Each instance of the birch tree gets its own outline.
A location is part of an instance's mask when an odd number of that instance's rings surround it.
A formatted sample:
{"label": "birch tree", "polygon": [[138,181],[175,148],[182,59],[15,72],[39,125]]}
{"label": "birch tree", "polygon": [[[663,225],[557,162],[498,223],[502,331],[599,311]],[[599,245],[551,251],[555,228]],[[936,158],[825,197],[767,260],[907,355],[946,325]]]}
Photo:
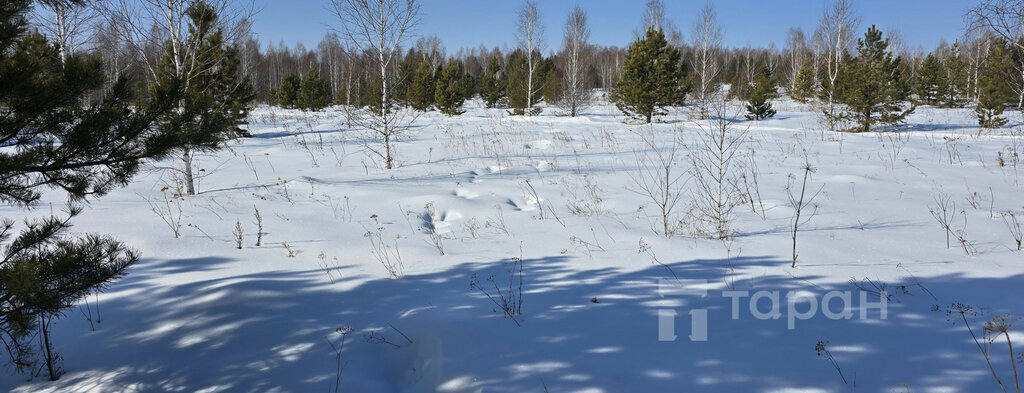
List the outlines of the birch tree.
{"label": "birch tree", "polygon": [[[193,83],[218,69],[226,59],[230,51],[220,51],[214,56],[201,53],[206,42],[205,35],[190,34],[201,29],[197,22],[211,16],[214,20],[209,31],[217,30],[223,43],[234,44],[247,35],[250,19],[253,13],[251,3],[247,5],[230,0],[115,0],[105,6],[103,12],[122,39],[143,63],[156,87],[164,88],[166,83],[180,83],[180,87],[187,92]],[[193,165],[195,146],[184,145],[181,150],[182,167],[179,171],[182,175],[186,194],[192,195],[196,194]],[[182,98],[175,114],[184,115],[186,102]],[[202,10],[210,15],[196,18],[188,13],[195,10]],[[154,57],[152,45],[163,45],[167,50],[157,52]],[[203,132],[227,134],[225,129],[208,129]],[[229,128],[235,128],[237,124],[223,124]]]}
{"label": "birch tree", "polygon": [[74,53],[84,40],[84,36],[98,19],[99,14],[96,9],[90,4],[65,0],[39,0],[33,14],[35,24],[49,37],[57,49],[61,63],[64,64],[69,54]]}
{"label": "birch tree", "polygon": [[580,110],[590,105],[590,83],[588,83],[587,72],[591,62],[589,44],[590,30],[587,24],[587,13],[577,5],[569,14],[566,21],[564,43],[562,58],[563,63],[561,68],[563,88],[561,104],[569,113],[571,117],[576,117]]}
{"label": "birch tree", "polygon": [[526,0],[518,15],[518,26],[517,37],[520,49],[525,52],[527,63],[527,84],[526,88],[527,106],[525,113],[533,114],[532,108],[536,104],[534,96],[539,94],[542,85],[535,74],[541,59],[540,52],[543,48],[543,26],[540,22],[541,16],[535,1],[531,0]]}
{"label": "birch tree", "polygon": [[852,44],[855,32],[859,25],[859,19],[854,13],[851,0],[836,0],[831,7],[827,7],[823,13],[818,29],[823,46],[826,61],[825,68],[826,74],[822,83],[822,91],[825,107],[830,129],[834,130],[837,111],[837,92],[835,86],[841,72],[845,56]]}
{"label": "birch tree", "polygon": [[665,3],[661,0],[648,0],[645,4],[645,9],[641,19],[641,30],[635,32],[636,39],[642,38],[648,30],[662,30],[670,44],[678,47],[683,45],[682,34],[676,26],[666,16]]}
{"label": "birch tree", "polygon": [[398,55],[401,44],[410,38],[419,21],[419,3],[415,0],[332,0],[333,9],[341,24],[340,32],[349,41],[351,48],[350,52],[367,52],[371,54],[373,66],[378,78],[373,88],[377,90],[379,104],[375,103],[370,111],[353,111],[352,122],[370,131],[376,139],[382,143],[381,147],[366,146],[368,150],[385,160],[385,168],[392,170],[395,166],[395,141],[406,133],[415,116],[411,111],[393,108],[391,104],[391,75],[389,70]]}
{"label": "birch tree", "polygon": [[787,41],[786,58],[789,67],[788,72],[789,83],[788,90],[791,92],[796,89],[796,83],[799,72],[805,61],[807,50],[807,44],[805,35],[802,29],[796,28],[790,28],[787,33]]}
{"label": "birch tree", "polygon": [[[969,23],[968,27],[970,31],[983,33],[987,31],[1004,40],[1015,48],[1017,52],[1024,52],[1024,0],[981,0],[978,5],[967,11],[966,17]],[[1015,56],[1014,64],[1016,71],[1015,80],[1009,81],[1017,96],[1017,107],[1021,108],[1024,104],[1024,56]]]}
{"label": "birch tree", "polygon": [[699,119],[707,119],[709,107],[719,88],[719,75],[722,69],[719,57],[722,37],[722,32],[716,18],[716,13],[711,3],[706,3],[699,13],[693,31],[693,53],[691,59],[691,67],[694,73],[694,96],[699,112]]}

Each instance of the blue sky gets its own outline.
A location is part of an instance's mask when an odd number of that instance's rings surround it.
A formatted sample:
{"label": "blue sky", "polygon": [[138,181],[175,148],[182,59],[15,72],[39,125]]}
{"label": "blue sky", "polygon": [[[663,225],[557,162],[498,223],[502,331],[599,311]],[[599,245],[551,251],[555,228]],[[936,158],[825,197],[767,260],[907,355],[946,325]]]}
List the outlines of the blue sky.
{"label": "blue sky", "polygon": [[[450,54],[460,47],[515,45],[516,12],[523,2],[517,0],[422,0],[422,21],[417,34],[439,36]],[[724,44],[731,47],[753,46],[764,47],[773,42],[779,47],[784,47],[786,31],[791,27],[802,27],[808,34],[814,30],[826,2],[818,0],[713,0],[724,35]],[[862,19],[862,31],[873,23],[886,32],[893,28],[898,29],[907,45],[932,50],[942,37],[951,42],[963,33],[963,12],[976,3],[971,0],[854,0],[855,6]],[[592,42],[596,44],[627,46],[640,22],[644,0],[540,0],[539,4],[546,33],[547,50],[556,50],[561,44],[561,33],[568,10],[578,4],[588,11],[592,33]],[[314,48],[330,26],[339,24],[328,8],[329,0],[256,0],[261,10],[255,21],[254,30],[262,42],[275,44],[281,41],[290,46],[301,42],[308,48]],[[704,0],[666,0],[667,15],[680,29],[687,41],[697,12]]]}

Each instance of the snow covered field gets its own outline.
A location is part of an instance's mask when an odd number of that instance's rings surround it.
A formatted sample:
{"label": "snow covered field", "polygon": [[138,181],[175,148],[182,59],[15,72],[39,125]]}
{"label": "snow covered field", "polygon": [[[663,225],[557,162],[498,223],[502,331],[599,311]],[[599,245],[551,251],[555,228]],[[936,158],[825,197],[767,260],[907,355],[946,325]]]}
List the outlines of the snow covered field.
{"label": "snow covered field", "polygon": [[[149,169],[128,186],[93,202],[75,222],[77,231],[109,233],[141,251],[143,258],[124,279],[55,323],[53,337],[67,373],[59,382],[32,381],[3,370],[0,389],[21,392],[317,392],[329,391],[356,392],[992,392],[1000,389],[959,314],[946,312],[954,302],[974,306],[971,327],[980,338],[984,321],[1003,313],[1024,314],[1024,254],[1018,250],[1002,212],[1014,211],[1024,224],[1024,163],[1013,166],[1010,149],[1024,150],[1021,126],[980,134],[971,110],[919,108],[902,134],[842,134],[825,131],[810,108],[783,100],[775,119],[735,124],[748,133],[737,162],[745,168],[754,199],[735,202],[730,243],[687,234],[662,237],[657,209],[636,190],[637,156],[648,153],[641,134],[663,148],[671,145],[674,133],[693,146],[698,124],[677,113],[652,126],[629,125],[613,106],[598,106],[579,118],[558,117],[554,108],[537,117],[513,117],[470,101],[465,114],[451,119],[432,111],[418,119],[411,135],[398,144],[399,169],[385,170],[362,149],[362,131],[347,129],[339,109],[313,114],[262,107],[253,113],[252,136],[199,159],[203,175],[197,196],[175,200],[171,171]],[[801,180],[804,152],[817,171],[808,180],[808,192],[819,190],[817,213],[798,232],[798,266],[792,269],[791,208],[786,189],[792,175]],[[1014,384],[1004,337],[992,344],[992,364],[1010,390]],[[480,288],[496,299],[517,292],[521,264],[522,313],[510,319]],[[818,303],[831,291],[851,291],[853,319],[834,319],[844,302],[832,298],[829,315]],[[930,214],[944,194],[954,206],[949,249],[945,231]],[[876,308],[861,316],[862,299],[876,306],[881,288],[891,295],[884,320]],[[687,187],[676,212],[685,225],[694,181],[684,173]],[[771,291],[779,293],[780,319],[758,318],[772,309]],[[701,325],[698,310],[707,310],[707,341],[690,329]],[[262,246],[256,247],[255,209],[262,215]],[[2,208],[6,217],[49,213]],[[235,249],[236,220],[243,227],[243,248]],[[683,156],[674,163],[680,174],[691,169]],[[762,297],[752,312],[750,299],[726,290]],[[683,291],[665,290],[672,282],[692,285]],[[805,296],[792,310],[787,294]],[[1024,344],[1018,326],[1009,337]],[[61,206],[61,196],[52,193],[54,210]],[[829,353],[814,350],[820,340]]]}

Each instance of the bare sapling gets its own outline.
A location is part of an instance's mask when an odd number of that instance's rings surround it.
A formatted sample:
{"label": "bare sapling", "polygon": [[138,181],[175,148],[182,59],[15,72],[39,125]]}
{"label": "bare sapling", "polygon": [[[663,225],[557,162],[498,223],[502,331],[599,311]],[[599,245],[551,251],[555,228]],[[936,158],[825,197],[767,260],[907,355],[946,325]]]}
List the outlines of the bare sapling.
{"label": "bare sapling", "polygon": [[723,93],[717,93],[710,105],[713,116],[710,120],[696,122],[698,132],[695,143],[690,147],[689,157],[695,182],[695,198],[696,216],[704,227],[702,229],[716,239],[726,239],[732,235],[731,223],[733,218],[733,209],[744,202],[743,193],[740,185],[742,166],[737,160],[746,138],[749,126],[738,127],[737,124],[750,124],[746,122],[741,122],[743,109],[738,106],[731,106]]}
{"label": "bare sapling", "polygon": [[407,133],[418,115],[414,109],[392,106],[394,77],[390,71],[403,43],[410,38],[418,23],[420,6],[416,0],[331,0],[334,12],[341,24],[339,32],[349,43],[354,53],[367,53],[374,80],[371,86],[379,100],[365,109],[345,106],[348,121],[366,130],[369,137],[364,145],[367,151],[383,160],[386,170],[395,168],[396,142]]}
{"label": "bare sapling", "polygon": [[659,229],[655,231],[666,237],[670,237],[678,233],[680,227],[676,212],[676,208],[684,194],[687,181],[684,177],[686,171],[676,167],[677,161],[682,157],[680,131],[673,132],[671,142],[660,144],[656,141],[654,132],[636,131],[642,142],[642,147],[634,152],[637,168],[631,178],[633,186],[628,189],[641,196],[657,208]]}
{"label": "bare sapling", "polygon": [[[820,188],[812,194],[808,194],[807,189],[808,181],[816,169],[807,161],[805,156],[805,163],[801,168],[803,172],[798,195],[796,193],[794,181],[797,177],[790,173],[789,181],[786,188],[789,201],[794,210],[794,215],[792,221],[791,235],[792,241],[792,262],[791,267],[795,268],[798,256],[797,247],[797,238],[800,227],[810,221],[817,212],[817,205],[814,201],[824,188],[823,184]],[[812,210],[805,213],[804,209],[810,206]]]}

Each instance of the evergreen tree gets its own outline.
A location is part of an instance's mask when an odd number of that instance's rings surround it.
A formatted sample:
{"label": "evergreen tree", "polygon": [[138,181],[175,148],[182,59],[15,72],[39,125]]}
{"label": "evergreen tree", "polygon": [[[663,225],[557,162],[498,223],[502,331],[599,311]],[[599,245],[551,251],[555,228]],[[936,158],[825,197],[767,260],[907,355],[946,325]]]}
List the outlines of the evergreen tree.
{"label": "evergreen tree", "polygon": [[396,102],[402,105],[409,105],[409,101],[408,92],[417,68],[421,62],[419,54],[414,49],[410,49],[409,53],[404,57],[407,60],[400,62],[393,90]]}
{"label": "evergreen tree", "polygon": [[541,83],[539,94],[535,93],[534,100],[536,104],[542,101],[549,103],[558,101],[561,97],[562,93],[562,89],[558,71],[553,58],[547,58],[539,62],[536,77]]}
{"label": "evergreen tree", "polygon": [[1012,71],[1012,59],[1009,46],[1005,40],[999,39],[992,43],[988,56],[985,60],[982,68],[979,72],[978,83],[978,103],[975,110],[980,126],[986,128],[998,128],[1004,126],[1008,120],[1002,116],[1004,109],[1014,102],[1014,94],[1006,82],[1005,75]]}
{"label": "evergreen tree", "polygon": [[535,115],[541,113],[541,108],[530,107],[529,92],[533,89],[534,104],[540,101],[544,88],[544,73],[543,61],[535,68],[533,77],[534,87],[529,85],[531,81],[527,54],[518,48],[509,57],[507,68],[508,76],[506,87],[506,91],[509,107],[512,108],[511,114],[519,115],[528,114]]}
{"label": "evergreen tree", "polygon": [[304,110],[309,110],[318,111],[330,105],[333,97],[330,84],[327,80],[320,77],[318,67],[312,64],[310,68],[302,79],[300,85],[299,97],[296,106]]}
{"label": "evergreen tree", "polygon": [[185,191],[189,195],[195,194],[192,169],[192,155],[198,151],[211,151],[219,149],[222,142],[248,134],[238,126],[245,122],[255,97],[249,78],[240,75],[238,51],[228,47],[224,40],[224,34],[217,24],[218,15],[209,4],[201,1],[191,4],[186,11],[190,21],[187,41],[197,43],[198,47],[192,61],[198,66],[189,68],[186,75],[181,76],[175,59],[176,54],[171,44],[167,45],[164,56],[157,65],[155,88],[169,84],[180,77],[185,81],[185,97],[179,104],[178,110],[167,114],[159,125],[181,135],[181,139],[190,142],[181,148]]}
{"label": "evergreen tree", "polygon": [[147,101],[133,97],[133,83],[123,78],[117,80],[107,89],[103,62],[99,57],[69,54],[62,63],[58,50],[39,34],[29,32],[26,17],[31,5],[30,0],[8,0],[0,3],[0,106],[4,113],[0,120],[0,202],[8,205],[7,210],[35,207],[44,189],[57,189],[66,193],[70,202],[65,217],[52,216],[24,221],[19,230],[12,219],[0,219],[0,341],[17,371],[36,372],[44,365],[52,381],[60,376],[59,356],[49,334],[49,322],[73,308],[82,297],[96,292],[123,275],[140,257],[135,251],[109,236],[70,233],[70,220],[81,210],[74,205],[127,183],[139,169],[142,159],[165,157],[188,141],[167,127],[153,127],[155,122],[176,109],[183,93],[181,80],[174,80],[153,89]]}
{"label": "evergreen tree", "polygon": [[494,108],[504,98],[506,89],[505,82],[504,73],[501,67],[501,60],[500,56],[496,55],[490,58],[487,66],[482,73],[480,79],[480,94],[485,104],[489,108]]}
{"label": "evergreen tree", "polygon": [[858,126],[857,130],[864,132],[869,131],[874,124],[894,125],[900,122],[914,110],[913,104],[907,110],[903,109],[907,93],[906,81],[901,70],[901,59],[892,57],[888,49],[889,39],[883,39],[881,31],[872,26],[857,43],[858,56],[847,63],[846,70],[841,73],[837,81],[836,91],[840,102],[847,106],[841,116],[852,121]]}
{"label": "evergreen tree", "polygon": [[931,105],[936,105],[942,97],[947,95],[948,84],[946,80],[946,73],[940,60],[932,54],[929,54],[922,63],[916,75],[916,81],[915,88],[919,101]]}
{"label": "evergreen tree", "polygon": [[766,66],[761,66],[758,70],[753,87],[750,90],[748,94],[748,103],[746,107],[748,114],[745,116],[747,120],[761,120],[772,117],[777,113],[772,107],[771,100],[777,97],[777,88],[769,70]]}
{"label": "evergreen tree", "polygon": [[278,104],[283,108],[292,109],[296,109],[301,88],[301,79],[296,73],[290,73],[282,78],[278,95]]}
{"label": "evergreen tree", "polygon": [[805,62],[799,69],[794,90],[790,92],[790,96],[795,100],[802,102],[806,102],[817,95],[816,88],[816,80],[815,80],[812,66],[809,62]]}
{"label": "evergreen tree", "polygon": [[[373,113],[381,113],[383,111],[390,113],[394,102],[394,98],[390,93],[385,102],[382,102],[381,96],[383,80],[378,76],[373,79],[365,86],[361,87],[362,94],[361,99]],[[382,104],[387,107],[382,108]]]}
{"label": "evergreen tree", "polygon": [[449,116],[457,115],[464,112],[462,109],[465,99],[462,65],[455,62],[450,63],[450,64],[443,66],[438,75],[435,85],[435,96],[434,101],[439,111]]}
{"label": "evergreen tree", "polygon": [[649,29],[644,36],[631,44],[625,56],[622,77],[614,86],[610,98],[626,116],[638,116],[650,123],[653,116],[666,113],[663,108],[675,105],[682,105],[688,89],[680,64],[680,52],[667,43],[663,31],[659,29]]}
{"label": "evergreen tree", "polygon": [[463,96],[464,100],[470,100],[479,94],[479,79],[474,77],[467,72],[463,72],[462,77],[463,92]]}
{"label": "evergreen tree", "polygon": [[950,49],[950,53],[944,60],[944,69],[946,73],[945,81],[946,85],[944,89],[945,95],[939,98],[943,104],[949,107],[957,107],[962,106],[968,89],[967,85],[969,80],[968,69],[966,62],[961,52],[959,42],[954,42]]}
{"label": "evergreen tree", "polygon": [[428,62],[422,60],[418,65],[414,73],[406,95],[409,101],[409,105],[416,110],[427,111],[434,103],[434,71]]}
{"label": "evergreen tree", "polygon": [[728,97],[732,99],[747,100],[749,99],[749,95],[752,88],[752,81],[748,81],[746,73],[736,68],[730,75],[722,75],[727,76],[729,81]]}

